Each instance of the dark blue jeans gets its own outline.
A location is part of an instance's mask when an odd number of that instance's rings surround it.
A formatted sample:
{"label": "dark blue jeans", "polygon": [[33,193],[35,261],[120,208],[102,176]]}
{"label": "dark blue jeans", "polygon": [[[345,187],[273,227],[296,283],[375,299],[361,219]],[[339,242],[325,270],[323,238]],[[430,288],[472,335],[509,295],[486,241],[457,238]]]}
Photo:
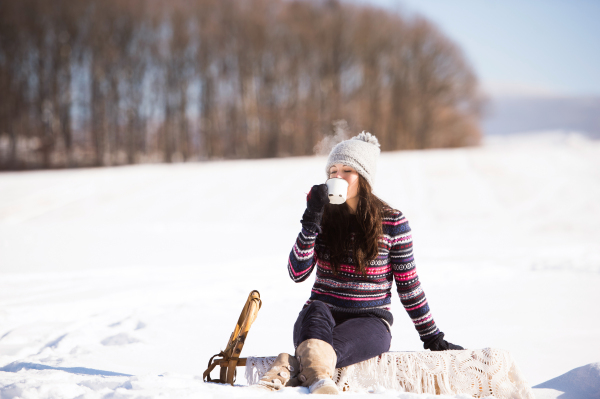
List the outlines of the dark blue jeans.
{"label": "dark blue jeans", "polygon": [[343,367],[363,361],[379,355],[389,350],[391,341],[391,334],[386,323],[379,317],[368,314],[354,314],[342,312],[332,312],[326,304],[320,301],[314,301],[300,312],[294,327],[293,337],[295,349],[303,341],[314,338],[328,342],[334,349],[337,355],[337,361],[336,368]]}

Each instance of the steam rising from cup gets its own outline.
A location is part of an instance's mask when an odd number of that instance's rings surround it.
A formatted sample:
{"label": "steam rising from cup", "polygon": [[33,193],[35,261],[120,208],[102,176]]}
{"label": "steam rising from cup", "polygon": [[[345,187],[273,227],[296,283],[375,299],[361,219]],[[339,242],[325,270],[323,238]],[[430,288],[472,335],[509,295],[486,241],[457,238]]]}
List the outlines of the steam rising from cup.
{"label": "steam rising from cup", "polygon": [[313,149],[315,155],[328,155],[331,151],[335,145],[345,140],[349,139],[350,134],[350,130],[348,124],[346,120],[337,120],[333,122],[334,136],[325,136]]}

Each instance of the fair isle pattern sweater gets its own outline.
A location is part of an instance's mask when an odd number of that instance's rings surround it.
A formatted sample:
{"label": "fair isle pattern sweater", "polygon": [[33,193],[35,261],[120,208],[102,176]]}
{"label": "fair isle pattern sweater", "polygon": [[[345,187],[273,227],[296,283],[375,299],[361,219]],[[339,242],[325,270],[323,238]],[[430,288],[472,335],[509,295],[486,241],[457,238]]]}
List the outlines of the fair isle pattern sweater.
{"label": "fair isle pattern sweater", "polygon": [[[308,304],[315,300],[325,302],[334,311],[357,313],[373,313],[385,319],[391,324],[393,320],[390,311],[392,286],[395,281],[400,300],[415,326],[423,342],[435,335],[439,332],[431,313],[417,274],[413,254],[411,228],[401,211],[388,209],[387,216],[383,218],[383,234],[379,240],[379,256],[368,263],[366,278],[359,270],[350,251],[346,262],[340,265],[341,271],[334,275],[329,261],[330,257],[328,248],[319,238],[317,233],[303,227],[289,256],[288,267],[289,274],[293,281],[302,282],[308,278],[316,266],[316,278]],[[356,235],[351,232],[351,240]]]}

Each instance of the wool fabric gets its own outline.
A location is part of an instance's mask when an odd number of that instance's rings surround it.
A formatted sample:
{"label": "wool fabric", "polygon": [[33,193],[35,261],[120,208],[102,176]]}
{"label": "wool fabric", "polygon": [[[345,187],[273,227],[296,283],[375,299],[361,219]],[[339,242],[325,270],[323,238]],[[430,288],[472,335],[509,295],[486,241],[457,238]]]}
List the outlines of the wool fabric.
{"label": "wool fabric", "polygon": [[325,169],[327,177],[329,178],[329,170],[332,165],[339,163],[352,167],[362,176],[366,179],[371,187],[373,187],[377,166],[377,160],[380,153],[380,145],[376,137],[370,133],[364,132],[348,140],[343,141],[337,144],[332,150],[329,155]]}
{"label": "wool fabric", "polygon": [[[347,252],[346,262],[340,265],[340,270],[337,275],[333,273],[329,248],[320,237],[317,231],[303,226],[290,253],[288,261],[288,271],[292,281],[299,282],[306,280],[316,267],[316,277],[307,306],[316,300],[326,303],[335,312],[362,313],[372,314],[384,319],[391,325],[394,321],[390,310],[393,284],[395,284],[401,303],[411,319],[422,341],[429,342],[435,335],[440,333],[433,318],[426,298],[418,277],[413,254],[412,234],[407,220],[401,212],[387,207],[382,223],[383,233],[379,240],[379,252],[377,258],[368,262],[366,270],[366,276],[361,273],[351,251]],[[351,227],[351,240],[355,237],[356,220]]]}

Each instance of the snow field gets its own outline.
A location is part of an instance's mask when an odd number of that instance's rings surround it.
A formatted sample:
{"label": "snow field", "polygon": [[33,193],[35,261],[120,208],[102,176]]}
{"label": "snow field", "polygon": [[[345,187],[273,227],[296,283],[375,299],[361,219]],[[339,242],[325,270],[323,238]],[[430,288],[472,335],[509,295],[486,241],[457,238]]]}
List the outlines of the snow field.
{"label": "snow field", "polygon": [[[286,261],[298,231],[308,189],[325,180],[323,156],[270,160],[218,162],[0,174],[0,398],[133,398],[138,397],[217,398],[265,396],[261,391],[202,383],[202,374],[210,357],[225,346],[249,291],[258,289],[264,302],[241,355],[263,356],[292,351],[291,332],[298,311],[309,295],[312,280],[296,285],[287,276]],[[600,359],[600,319],[594,315],[600,294],[600,144],[577,136],[550,135],[492,140],[480,148],[382,153],[374,192],[407,215],[413,231],[417,269],[437,324],[449,341],[470,348],[496,347],[510,350],[526,378],[533,386]],[[395,294],[392,350],[423,350],[417,334]],[[375,391],[384,396],[424,399],[427,395]],[[558,397],[562,392],[547,388],[534,390],[539,397]],[[305,394],[307,389],[299,388],[276,394],[284,397]],[[243,369],[239,369],[239,384],[244,384]]]}

